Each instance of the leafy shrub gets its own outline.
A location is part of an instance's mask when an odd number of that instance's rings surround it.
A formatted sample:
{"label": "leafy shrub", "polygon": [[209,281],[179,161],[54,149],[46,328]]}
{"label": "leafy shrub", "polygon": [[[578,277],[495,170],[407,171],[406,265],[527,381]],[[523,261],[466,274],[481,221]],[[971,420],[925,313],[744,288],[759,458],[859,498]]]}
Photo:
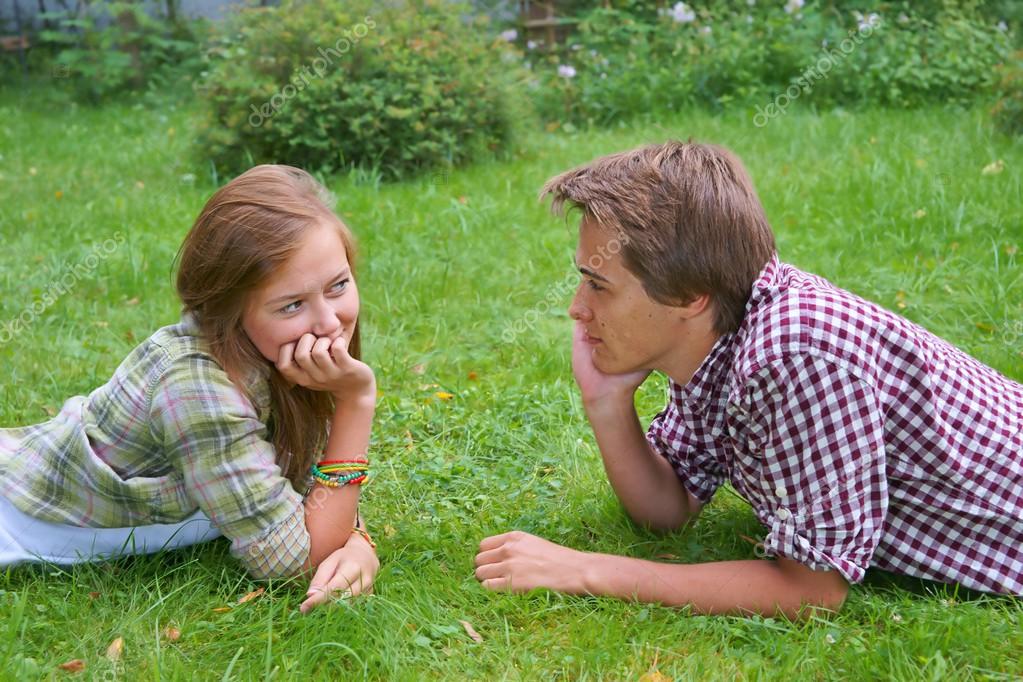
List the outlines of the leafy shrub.
{"label": "leafy shrub", "polygon": [[1001,77],[998,89],[999,98],[991,113],[996,127],[1010,135],[1023,135],[1023,51],[1019,51],[999,69]]}
{"label": "leafy shrub", "polygon": [[205,40],[206,23],[199,21],[170,21],[150,14],[141,3],[100,0],[77,10],[45,14],[44,18],[56,23],[57,29],[42,31],[39,36],[44,45],[54,52],[51,74],[67,81],[80,99],[94,102],[119,93],[170,83],[185,76],[198,74],[202,66],[202,45]]}
{"label": "leafy shrub", "polygon": [[235,172],[258,162],[285,162],[327,172],[348,167],[374,167],[386,177],[398,177],[440,164],[457,164],[485,151],[498,152],[507,146],[519,117],[513,99],[514,64],[503,64],[504,45],[493,43],[464,7],[441,0],[378,4],[367,0],[308,2],[286,0],[277,8],[242,9],[227,26],[209,53],[210,65],[199,90],[207,114],[200,133],[200,147],[222,171]]}
{"label": "leafy shrub", "polygon": [[965,102],[991,90],[996,82],[995,67],[1011,50],[1012,37],[1006,24],[995,26],[970,3],[947,2],[927,8],[927,14],[918,13],[908,5],[888,5],[884,15],[791,0],[767,3],[677,3],[659,10],[644,3],[630,3],[621,8],[598,8],[583,14],[565,45],[548,52],[526,48],[523,55],[534,72],[531,93],[544,119],[605,124],[623,116],[695,105],[726,106],[734,102],[752,104],[779,97],[800,97],[819,105],[870,104],[907,108],[930,102]]}

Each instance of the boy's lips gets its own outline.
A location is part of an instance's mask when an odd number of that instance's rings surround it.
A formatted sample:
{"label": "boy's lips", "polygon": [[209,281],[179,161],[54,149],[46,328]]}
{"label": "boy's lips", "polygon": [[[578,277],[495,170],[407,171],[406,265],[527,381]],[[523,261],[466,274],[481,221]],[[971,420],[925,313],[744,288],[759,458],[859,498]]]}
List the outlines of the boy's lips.
{"label": "boy's lips", "polygon": [[599,338],[592,336],[588,331],[584,330],[584,341],[589,344],[595,345],[603,341]]}

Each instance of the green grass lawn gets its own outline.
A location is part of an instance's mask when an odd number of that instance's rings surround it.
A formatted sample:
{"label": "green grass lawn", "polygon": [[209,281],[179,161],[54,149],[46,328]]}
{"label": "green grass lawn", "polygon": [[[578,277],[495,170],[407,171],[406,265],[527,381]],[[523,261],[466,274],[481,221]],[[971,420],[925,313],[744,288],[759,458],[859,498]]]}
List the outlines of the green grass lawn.
{"label": "green grass lawn", "polygon": [[[781,257],[919,322],[1016,380],[1023,380],[1023,145],[994,135],[983,110],[970,111],[789,113],[758,130],[748,116],[693,113],[608,131],[534,135],[513,160],[481,164],[443,176],[384,186],[365,173],[328,179],[341,213],[359,238],[364,349],[382,391],[374,437],[375,482],[364,491],[363,511],[379,543],[382,565],[374,596],[301,616],[297,610],[306,584],[273,583],[262,596],[239,606],[237,600],[257,586],[228,555],[226,542],[103,566],[21,568],[0,574],[0,655],[4,678],[63,677],[59,663],[82,658],[88,676],[136,678],[339,679],[634,679],[653,670],[671,678],[1004,678],[1023,675],[1023,612],[1018,601],[961,594],[962,590],[874,573],[853,589],[839,616],[796,624],[777,619],[696,617],[679,610],[544,593],[515,597],[484,592],[472,577],[475,548],[483,536],[518,527],[577,548],[686,562],[753,558],[753,547],[741,537],[765,534],[743,500],[723,489],[688,531],[662,537],[631,526],[612,493],[576,393],[569,365],[568,295],[550,310],[540,303],[563,287],[572,270],[576,224],[552,218],[534,196],[548,176],[599,155],[673,137],[719,142],[745,159],[777,234]],[[32,99],[9,90],[0,93],[0,325],[20,315],[56,281],[109,238],[121,243],[0,350],[0,426],[44,421],[69,397],[100,386],[134,345],[178,316],[171,275],[171,259],[216,182],[188,153],[195,113],[172,105],[75,108],[34,90]],[[641,414],[649,419],[664,402],[664,379],[653,377],[640,392]],[[103,653],[114,638],[124,638],[123,658],[111,663]],[[527,318],[531,323],[508,344],[502,333]],[[477,644],[465,634],[463,619],[484,638]],[[1004,170],[984,175],[982,169],[1001,158]],[[169,626],[181,630],[176,642],[161,633]]]}

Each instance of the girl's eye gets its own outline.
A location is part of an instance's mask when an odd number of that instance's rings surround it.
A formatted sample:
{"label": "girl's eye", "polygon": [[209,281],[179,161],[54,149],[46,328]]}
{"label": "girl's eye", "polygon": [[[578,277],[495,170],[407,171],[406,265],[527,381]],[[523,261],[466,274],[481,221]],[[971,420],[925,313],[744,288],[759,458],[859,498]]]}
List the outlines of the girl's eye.
{"label": "girl's eye", "polygon": [[301,306],[302,301],[295,301],[279,309],[279,312],[287,314],[290,313],[297,312],[299,306]]}
{"label": "girl's eye", "polygon": [[331,289],[335,291],[342,291],[346,288],[348,281],[350,280],[346,278],[337,282],[333,285],[332,285]]}
{"label": "girl's eye", "polygon": [[598,285],[592,280],[587,280],[586,282],[589,287],[594,291],[603,291],[605,288]]}

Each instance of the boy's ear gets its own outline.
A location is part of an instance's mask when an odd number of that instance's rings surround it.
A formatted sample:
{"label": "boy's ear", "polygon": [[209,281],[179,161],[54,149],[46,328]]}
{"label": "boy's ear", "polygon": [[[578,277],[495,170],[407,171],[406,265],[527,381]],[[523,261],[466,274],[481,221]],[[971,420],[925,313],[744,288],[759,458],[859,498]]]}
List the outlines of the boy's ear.
{"label": "boy's ear", "polygon": [[680,315],[684,319],[690,319],[710,310],[713,305],[710,294],[701,294],[685,304],[678,306]]}

